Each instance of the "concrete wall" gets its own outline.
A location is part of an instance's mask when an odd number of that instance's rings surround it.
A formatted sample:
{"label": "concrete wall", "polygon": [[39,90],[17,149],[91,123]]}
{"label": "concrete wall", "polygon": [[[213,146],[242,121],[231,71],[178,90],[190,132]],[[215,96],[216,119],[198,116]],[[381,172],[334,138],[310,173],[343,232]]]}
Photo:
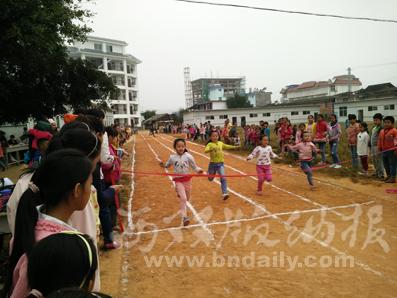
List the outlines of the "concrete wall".
{"label": "concrete wall", "polygon": [[[346,121],[347,116],[340,116],[340,107],[347,107],[347,114],[354,114],[358,116],[362,110],[363,117],[363,121],[372,122],[374,114],[379,113],[385,116],[393,116],[397,119],[397,98],[385,98],[383,99],[371,100],[351,102],[342,102],[334,104],[334,110],[336,115],[339,116],[339,121],[342,122]],[[386,110],[384,106],[390,105],[394,105],[394,110]],[[377,110],[369,111],[369,106],[377,107]]]}

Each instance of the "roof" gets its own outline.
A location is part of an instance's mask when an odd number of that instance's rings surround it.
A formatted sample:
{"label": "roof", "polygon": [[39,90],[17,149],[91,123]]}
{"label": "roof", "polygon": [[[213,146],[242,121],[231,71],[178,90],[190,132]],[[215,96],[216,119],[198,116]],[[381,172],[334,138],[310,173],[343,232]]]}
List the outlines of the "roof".
{"label": "roof", "polygon": [[135,62],[137,64],[139,64],[143,62],[131,54],[125,54],[113,52],[106,52],[106,53],[99,50],[85,48],[83,49],[76,48],[78,47],[69,46],[68,49],[70,54],[73,55],[77,55],[81,53],[87,53],[91,54],[96,55],[99,57],[105,57],[103,56],[110,57],[126,58],[128,59]]}
{"label": "roof", "polygon": [[165,121],[174,120],[174,115],[166,113],[167,114],[158,114],[151,117],[143,121],[144,124],[147,124],[156,122]]}
{"label": "roof", "polygon": [[245,78],[243,77],[232,77],[226,78],[228,77],[224,77],[220,78],[201,78],[193,80],[192,79],[192,83],[197,82],[202,80],[207,81],[211,81],[212,79],[212,81],[229,80],[242,80]]}
{"label": "roof", "polygon": [[93,36],[87,36],[87,40],[94,41],[101,41],[110,43],[117,44],[121,45],[126,46],[129,44],[124,41],[118,40],[106,38]]}
{"label": "roof", "polygon": [[368,87],[364,89],[367,90],[365,91],[372,92],[388,90],[392,90],[397,88],[393,85],[393,84],[389,82],[389,83],[378,84],[366,86]]}

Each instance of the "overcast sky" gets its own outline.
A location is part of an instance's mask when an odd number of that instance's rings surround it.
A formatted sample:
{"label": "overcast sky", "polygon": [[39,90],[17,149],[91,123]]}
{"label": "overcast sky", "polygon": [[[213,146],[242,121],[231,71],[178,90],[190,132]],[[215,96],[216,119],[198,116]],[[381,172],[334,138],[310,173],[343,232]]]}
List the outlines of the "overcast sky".
{"label": "overcast sky", "polygon": [[[352,67],[352,73],[360,78],[364,86],[378,83],[391,82],[397,86],[397,23],[383,23],[286,14],[234,8],[218,7],[184,3],[171,0],[97,0],[95,4],[87,4],[96,15],[92,19],[93,35],[127,41],[127,51],[144,62],[138,66],[138,76],[141,110],[154,109],[160,112],[171,112],[185,106],[183,67],[190,66],[192,79],[207,76],[246,76],[246,87],[260,88],[267,87],[273,94],[272,100],[280,99],[280,89],[286,85],[313,80],[326,80],[338,75],[346,73],[348,65]],[[378,18],[397,19],[397,0],[391,0],[246,0],[209,0],[213,2],[232,3],[283,9]],[[396,63],[380,66],[371,65],[395,62]]]}

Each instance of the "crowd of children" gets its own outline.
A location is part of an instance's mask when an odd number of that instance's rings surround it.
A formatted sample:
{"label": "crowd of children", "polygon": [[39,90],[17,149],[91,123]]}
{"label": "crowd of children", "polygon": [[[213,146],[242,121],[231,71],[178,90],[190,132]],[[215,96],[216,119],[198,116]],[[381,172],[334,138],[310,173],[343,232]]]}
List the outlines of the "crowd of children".
{"label": "crowd of children", "polygon": [[[92,109],[73,114],[64,115],[65,125],[59,130],[48,135],[45,128],[52,125],[42,120],[29,134],[29,154],[40,157],[33,160],[28,158],[28,166],[16,184],[7,204],[7,216],[12,236],[10,244],[10,256],[7,266],[7,278],[1,297],[61,297],[64,292],[76,293],[75,297],[82,295],[90,297],[92,291],[100,291],[100,282],[98,258],[98,248],[100,244],[105,250],[118,248],[120,244],[114,240],[114,232],[119,203],[118,196],[122,188],[119,184],[121,171],[120,163],[123,156],[128,153],[121,147],[130,137],[130,131],[117,125],[104,128],[104,113],[100,110]],[[102,294],[92,294],[92,297],[109,297]],[[104,241],[98,239],[101,232]],[[46,145],[40,147],[44,138]]]}

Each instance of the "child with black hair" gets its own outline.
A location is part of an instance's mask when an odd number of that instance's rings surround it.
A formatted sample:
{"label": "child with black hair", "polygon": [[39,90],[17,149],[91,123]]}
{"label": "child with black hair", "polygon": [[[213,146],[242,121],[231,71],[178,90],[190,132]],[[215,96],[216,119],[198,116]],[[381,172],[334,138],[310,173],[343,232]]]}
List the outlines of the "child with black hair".
{"label": "child with black hair", "polygon": [[160,166],[166,168],[173,167],[174,173],[178,174],[182,174],[182,176],[176,176],[172,179],[175,183],[175,187],[178,197],[180,201],[180,212],[182,219],[182,224],[185,226],[189,225],[190,221],[189,217],[187,217],[187,212],[186,203],[190,200],[191,188],[191,179],[193,178],[185,175],[190,173],[190,167],[197,173],[203,173],[203,170],[197,166],[193,156],[187,151],[186,147],[186,143],[184,139],[179,138],[174,140],[173,146],[177,154],[171,154],[169,158],[166,163],[160,162]]}
{"label": "child with black hair", "polygon": [[363,170],[362,174],[368,176],[368,164],[369,146],[370,138],[368,132],[368,126],[366,122],[362,122],[359,124],[360,132],[357,136],[357,153],[360,159],[362,168]]}
{"label": "child with black hair", "polygon": [[98,270],[98,259],[95,246],[92,239],[87,235],[69,231],[51,235],[37,242],[28,256],[28,274],[29,287],[32,289],[28,297],[43,297],[59,289],[73,287],[82,289],[87,291],[91,291],[93,286],[96,270]]}
{"label": "child with black hair", "polygon": [[397,130],[394,126],[395,120],[393,116],[388,116],[383,119],[384,127],[381,131],[379,137],[378,144],[378,148],[381,153],[382,151],[383,159],[383,163],[387,174],[387,178],[385,180],[386,183],[396,183],[397,156]]}
{"label": "child with black hair", "polygon": [[96,292],[92,292],[79,288],[67,288],[65,289],[61,289],[54,292],[46,296],[46,298],[111,298],[113,297],[106,294]]}
{"label": "child with black hair", "polygon": [[74,211],[83,210],[88,203],[91,193],[93,165],[91,160],[80,151],[73,149],[62,149],[46,156],[34,174],[28,188],[21,197],[18,207],[15,224],[15,231],[11,251],[7,280],[4,289],[4,293],[16,298],[28,296],[29,290],[26,273],[27,269],[27,257],[36,243],[42,239],[52,234],[75,229],[67,223]]}
{"label": "child with black hair", "polygon": [[[236,146],[228,145],[220,141],[219,142],[220,135],[218,131],[215,130],[210,133],[210,139],[207,144],[205,148],[205,153],[210,153],[210,161],[208,169],[208,174],[212,175],[217,174],[221,175],[221,187],[223,198],[223,200],[227,200],[229,197],[227,189],[227,179],[222,175],[225,175],[224,162],[224,156],[223,149],[236,149],[240,147]],[[208,177],[209,181],[213,181],[215,177]]]}
{"label": "child with black hair", "polygon": [[347,134],[347,138],[348,144],[350,150],[352,163],[352,167],[357,170],[358,165],[357,144],[357,136],[360,131],[359,124],[357,121],[356,115],[352,114],[349,114],[348,117],[349,125],[346,130]]}
{"label": "child with black hair", "polygon": [[254,158],[257,158],[257,163],[256,168],[258,176],[258,180],[257,195],[262,196],[262,190],[264,181],[271,182],[272,180],[271,162],[271,158],[279,158],[273,151],[271,146],[269,144],[269,140],[267,135],[262,135],[261,146],[257,146],[253,151],[247,158],[247,162],[248,161]]}
{"label": "child with black hair", "polygon": [[381,113],[376,113],[373,117],[374,126],[373,126],[370,138],[371,156],[373,164],[374,164],[375,170],[374,176],[378,178],[379,179],[384,180],[384,169],[382,155],[379,151],[378,148],[378,142],[380,133],[382,129],[382,123],[383,117]]}

